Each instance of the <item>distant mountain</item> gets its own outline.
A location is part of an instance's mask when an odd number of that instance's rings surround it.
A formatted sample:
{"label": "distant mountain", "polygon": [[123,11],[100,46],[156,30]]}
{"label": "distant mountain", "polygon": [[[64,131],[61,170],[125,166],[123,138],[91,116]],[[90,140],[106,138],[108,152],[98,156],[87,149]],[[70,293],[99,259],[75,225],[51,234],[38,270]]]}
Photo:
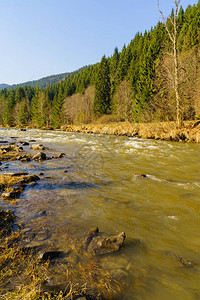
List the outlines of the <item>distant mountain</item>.
{"label": "distant mountain", "polygon": [[2,83],[1,85],[0,83],[0,90],[4,89],[5,88],[9,89],[10,85]]}
{"label": "distant mountain", "polygon": [[59,82],[64,79],[69,77],[72,74],[69,72],[67,73],[63,73],[61,74],[48,76],[40,79],[26,82],[18,84],[13,84],[15,85],[10,86],[10,88],[14,88],[14,89],[19,87],[30,86],[35,87],[37,86],[41,88],[44,88],[50,85],[52,85],[58,82]]}
{"label": "distant mountain", "polygon": [[74,75],[80,71],[86,67],[84,67],[72,72],[65,73],[54,75],[48,76],[40,79],[26,82],[18,84],[11,85],[5,84],[0,84],[0,90],[7,88],[9,91],[12,87],[14,89],[19,87],[30,86],[35,87],[37,86],[41,88],[45,88],[50,85],[53,85],[71,76],[72,75]]}

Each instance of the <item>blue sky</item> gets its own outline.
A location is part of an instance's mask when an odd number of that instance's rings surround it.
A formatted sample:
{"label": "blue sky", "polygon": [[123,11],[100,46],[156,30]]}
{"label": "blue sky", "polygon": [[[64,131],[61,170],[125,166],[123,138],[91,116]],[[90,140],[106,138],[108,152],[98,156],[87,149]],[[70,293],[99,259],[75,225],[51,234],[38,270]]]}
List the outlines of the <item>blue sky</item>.
{"label": "blue sky", "polygon": [[[116,46],[121,50],[124,44],[128,45],[138,31],[143,32],[156,25],[161,18],[158,11],[157,0],[46,0],[0,0],[0,83],[14,84],[37,79],[50,75],[73,71],[83,66],[95,63],[101,60],[103,55],[110,56],[112,55]],[[174,2],[173,0],[160,0],[160,6],[166,16],[170,13]],[[197,4],[198,0],[182,0],[181,5],[185,8],[189,5]]]}

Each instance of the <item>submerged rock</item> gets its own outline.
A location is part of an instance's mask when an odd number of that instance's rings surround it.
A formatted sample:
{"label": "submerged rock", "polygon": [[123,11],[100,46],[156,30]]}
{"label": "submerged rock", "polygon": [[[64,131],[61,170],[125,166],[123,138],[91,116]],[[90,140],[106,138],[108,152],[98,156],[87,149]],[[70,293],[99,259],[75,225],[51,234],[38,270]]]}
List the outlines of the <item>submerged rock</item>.
{"label": "submerged rock", "polygon": [[52,250],[54,251],[49,251],[41,253],[39,253],[39,257],[40,259],[45,261],[49,260],[58,259],[56,258],[61,258],[65,257],[66,254],[62,251]]}
{"label": "submerged rock", "polygon": [[178,255],[170,251],[165,251],[165,254],[170,257],[170,258],[179,262],[184,266],[186,267],[190,267],[190,268],[194,266],[193,262],[189,260],[188,259]]}
{"label": "submerged rock", "polygon": [[34,144],[36,145],[32,145],[30,148],[33,150],[45,150],[45,147],[41,144]]}
{"label": "submerged rock", "polygon": [[32,175],[34,174],[25,176],[24,177],[21,181],[22,184],[25,184],[35,182],[41,179],[36,175]]}
{"label": "submerged rock", "polygon": [[13,213],[9,210],[3,211],[5,210],[0,209],[0,237],[4,236],[5,234],[10,233],[11,229],[11,226],[15,219],[15,217]]}
{"label": "submerged rock", "polygon": [[10,188],[10,190],[11,191],[3,192],[1,196],[2,196],[3,199],[7,200],[14,199],[18,199],[23,191],[24,191],[24,188],[22,187],[13,187],[15,188]]}
{"label": "submerged rock", "polygon": [[23,157],[23,159],[22,157],[20,161],[23,162],[30,162],[32,160],[28,157]]}
{"label": "submerged rock", "polygon": [[63,295],[65,295],[69,293],[70,289],[69,285],[66,281],[66,283],[57,284],[59,283],[54,283],[54,281],[50,279],[46,280],[41,284],[41,291],[47,293],[49,292],[55,294],[59,294],[62,290]]}
{"label": "submerged rock", "polygon": [[60,153],[56,156],[59,158],[63,158],[61,157],[65,156],[65,153]]}
{"label": "submerged rock", "polygon": [[29,156],[24,154],[25,155],[20,155],[16,156],[16,160],[19,160],[23,162],[27,162],[31,161],[30,157]]}
{"label": "submerged rock", "polygon": [[100,255],[112,253],[117,251],[123,246],[125,239],[126,236],[124,232],[120,233],[119,235],[108,237],[103,237],[99,235],[99,231],[98,227],[95,227],[88,232],[84,239],[82,243],[83,248],[92,254],[95,255]]}
{"label": "submerged rock", "polygon": [[134,177],[137,178],[145,179],[149,179],[149,175],[145,174],[134,174]]}
{"label": "submerged rock", "polygon": [[32,157],[34,160],[46,160],[47,158],[45,153],[44,152],[40,152],[38,153]]}
{"label": "submerged rock", "polygon": [[91,229],[87,234],[83,241],[83,243],[82,243],[85,250],[87,250],[89,245],[91,241],[99,232],[99,231],[98,227],[94,227],[96,228]]}
{"label": "submerged rock", "polygon": [[125,236],[126,236],[124,232],[123,232],[118,235],[105,238],[104,238],[100,236],[96,236],[93,238],[88,246],[88,252],[89,252],[94,255],[102,255],[115,252],[119,250],[123,245],[125,240]]}

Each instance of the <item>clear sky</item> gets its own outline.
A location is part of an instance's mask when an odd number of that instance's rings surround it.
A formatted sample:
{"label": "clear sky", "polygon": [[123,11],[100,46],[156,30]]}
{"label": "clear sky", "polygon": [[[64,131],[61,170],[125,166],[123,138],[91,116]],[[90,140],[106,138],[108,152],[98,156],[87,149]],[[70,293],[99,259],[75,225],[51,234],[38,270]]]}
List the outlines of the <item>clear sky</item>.
{"label": "clear sky", "polygon": [[[128,45],[138,31],[143,32],[156,25],[161,18],[158,11],[157,0],[0,0],[0,83],[14,84],[37,79],[50,75],[74,71],[83,66],[95,63],[101,60],[103,55],[110,56],[112,55],[116,46],[121,50],[124,44]],[[166,16],[170,13],[174,2],[173,0],[160,0],[160,6]],[[184,9],[189,5],[197,4],[199,0],[181,0],[181,4]]]}

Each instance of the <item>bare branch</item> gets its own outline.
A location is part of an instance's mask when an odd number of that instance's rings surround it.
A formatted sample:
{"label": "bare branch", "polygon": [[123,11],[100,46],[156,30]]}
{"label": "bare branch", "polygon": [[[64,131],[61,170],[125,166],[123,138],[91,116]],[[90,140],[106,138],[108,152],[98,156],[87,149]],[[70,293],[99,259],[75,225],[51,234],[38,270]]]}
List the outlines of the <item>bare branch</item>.
{"label": "bare branch", "polygon": [[174,43],[174,35],[171,34],[167,25],[167,23],[161,10],[160,9],[159,0],[158,1],[158,9],[160,14],[161,14],[163,21],[165,25],[165,27],[169,36],[170,40]]}
{"label": "bare branch", "polygon": [[178,13],[179,3],[180,5],[180,0],[176,1],[178,0],[175,0],[175,6],[176,8],[175,15],[176,17]]}

